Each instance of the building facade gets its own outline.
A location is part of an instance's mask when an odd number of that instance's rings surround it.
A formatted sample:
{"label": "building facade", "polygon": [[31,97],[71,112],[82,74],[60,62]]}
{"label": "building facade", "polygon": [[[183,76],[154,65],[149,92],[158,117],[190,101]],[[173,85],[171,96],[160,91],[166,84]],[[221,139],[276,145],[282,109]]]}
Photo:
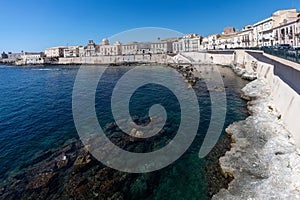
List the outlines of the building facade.
{"label": "building facade", "polygon": [[183,41],[182,43],[181,39],[178,40],[173,42],[172,46],[173,50],[173,53],[178,53],[183,52]]}
{"label": "building facade", "polygon": [[130,42],[132,43],[123,44],[121,48],[122,50],[122,55],[138,55],[149,54],[154,53],[151,50],[151,43],[149,42]]}
{"label": "building facade", "polygon": [[68,48],[67,47],[61,46],[59,47],[55,47],[47,48],[45,51],[45,56],[48,58],[57,58],[64,57],[64,50]]}
{"label": "building facade", "polygon": [[64,49],[64,57],[78,57],[80,56],[79,51],[79,49],[83,46],[68,46],[68,47]]}
{"label": "building facade", "polygon": [[296,24],[296,31],[295,35],[296,39],[296,46],[300,46],[300,12],[297,17]]}
{"label": "building facade", "polygon": [[151,50],[150,51],[154,54],[164,54],[171,53],[173,52],[173,48],[172,43],[171,41],[155,41],[157,42],[152,42],[150,45]]}
{"label": "building facade", "polygon": [[257,23],[253,25],[253,38],[254,46],[257,47],[268,46],[272,46],[273,44],[272,32],[273,26],[273,18],[271,17],[268,18]]}
{"label": "building facade", "polygon": [[187,34],[182,37],[183,38],[178,39],[178,41],[174,41],[172,45],[173,47],[173,51],[174,53],[187,52],[195,52],[203,50],[202,42],[203,38],[204,37],[197,35],[199,34]]}
{"label": "building facade", "polygon": [[16,53],[8,52],[7,54],[7,58],[3,59],[4,62],[12,62],[10,63],[16,62],[16,61],[21,59],[21,56],[23,52],[21,53]]}
{"label": "building facade", "polygon": [[44,53],[40,52],[42,53],[27,52],[23,52],[21,55],[21,59],[16,61],[16,64],[19,65],[34,65],[43,64],[45,63],[44,54]]}
{"label": "building facade", "polygon": [[133,55],[137,54],[138,48],[138,43],[136,42],[130,42],[132,43],[123,44],[122,47],[122,54],[125,55]]}
{"label": "building facade", "polygon": [[252,25],[245,26],[241,31],[239,31],[232,27],[226,27],[221,35],[217,36],[216,34],[203,38],[203,45],[202,45],[204,49],[219,49],[242,48],[258,47],[267,46],[273,46],[283,44],[288,44],[294,46],[300,46],[300,14],[294,9],[289,9],[287,10],[280,10],[273,13],[272,16],[256,23],[252,27]]}
{"label": "building facade", "polygon": [[284,44],[293,46],[297,46],[299,44],[298,41],[299,41],[297,37],[296,31],[297,25],[297,21],[284,21],[281,25],[274,28],[273,31],[275,43],[275,45]]}
{"label": "building facade", "polygon": [[275,45],[286,44],[293,46],[297,46],[299,43],[298,44],[297,33],[297,24],[299,13],[297,13],[296,9],[291,9],[289,10],[284,10],[278,11],[273,14],[274,24],[273,33]]}
{"label": "building facade", "polygon": [[202,50],[201,47],[202,41],[202,37],[196,34],[189,34],[185,35],[182,39],[183,45],[183,51],[186,52],[194,52]]}
{"label": "building facade", "polygon": [[109,44],[109,40],[105,38],[102,41],[102,45],[99,45],[99,52],[97,52],[97,55],[102,56],[113,56],[122,55],[122,44],[119,42],[114,43],[116,44],[111,45]]}
{"label": "building facade", "polygon": [[93,40],[89,40],[88,44],[87,45],[84,50],[85,50],[84,55],[87,57],[92,57],[96,56],[96,54],[99,50],[99,46],[95,44]]}
{"label": "building facade", "polygon": [[203,38],[202,47],[202,49],[209,50],[218,49],[222,48],[220,46],[222,42],[225,42],[225,40],[223,41],[221,41],[221,35],[219,34],[214,34]]}
{"label": "building facade", "polygon": [[238,45],[243,48],[249,48],[254,46],[253,28],[253,26],[251,25],[247,25],[249,26],[246,26],[238,33],[240,42],[242,42]]}

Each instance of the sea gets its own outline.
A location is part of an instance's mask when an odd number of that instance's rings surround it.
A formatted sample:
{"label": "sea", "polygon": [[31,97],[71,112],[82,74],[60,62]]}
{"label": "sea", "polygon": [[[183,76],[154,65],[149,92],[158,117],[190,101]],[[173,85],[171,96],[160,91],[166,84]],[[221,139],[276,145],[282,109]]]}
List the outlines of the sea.
{"label": "sea", "polygon": [[[10,184],[8,180],[28,168],[28,163],[48,151],[55,151],[64,147],[79,138],[73,119],[72,108],[72,93],[79,66],[72,65],[64,66],[30,66],[24,67],[0,65],[0,186],[5,194],[6,184]],[[140,174],[135,177],[129,187],[130,195],[126,194],[123,199],[209,199],[207,169],[208,162],[206,158],[199,159],[198,154],[209,125],[211,117],[211,104],[209,91],[204,81],[199,80],[193,88],[197,96],[201,114],[198,131],[195,140],[183,156],[170,165],[156,172],[155,180],[151,182],[146,178],[153,179],[149,174]],[[151,104],[160,103],[165,106],[168,114],[167,126],[168,132],[174,132],[178,129],[180,106],[174,94],[166,88],[155,85],[150,85],[139,88],[134,94],[130,102],[130,112],[132,116],[145,117]],[[245,119],[249,115],[246,108],[247,102],[241,99],[241,90],[248,82],[235,75],[229,67],[218,66],[224,82],[227,100],[226,118],[221,136],[225,136],[225,128],[233,122]],[[95,97],[97,115],[102,127],[114,122],[110,109],[110,99],[112,91],[119,79],[133,67],[129,66],[114,66],[106,68],[105,77],[97,89]],[[170,70],[170,76],[174,76],[174,69]],[[179,76],[178,81],[184,82],[184,78]],[[54,194],[48,193],[49,199]],[[156,145],[166,145],[162,142]],[[144,66],[151,67],[155,70],[155,66]],[[60,180],[61,185],[65,183]],[[51,193],[56,193],[52,189]],[[59,198],[59,194],[54,197]]]}

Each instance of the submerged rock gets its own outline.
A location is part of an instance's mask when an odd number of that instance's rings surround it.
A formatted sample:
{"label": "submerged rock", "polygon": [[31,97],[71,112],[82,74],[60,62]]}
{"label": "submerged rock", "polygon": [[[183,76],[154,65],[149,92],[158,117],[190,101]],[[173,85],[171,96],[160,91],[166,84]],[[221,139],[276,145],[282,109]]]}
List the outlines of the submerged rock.
{"label": "submerged rock", "polygon": [[51,172],[45,172],[47,173],[43,173],[38,175],[32,179],[29,183],[26,188],[31,190],[36,189],[43,187],[44,187],[50,184],[52,179],[53,179],[56,174],[57,173]]}

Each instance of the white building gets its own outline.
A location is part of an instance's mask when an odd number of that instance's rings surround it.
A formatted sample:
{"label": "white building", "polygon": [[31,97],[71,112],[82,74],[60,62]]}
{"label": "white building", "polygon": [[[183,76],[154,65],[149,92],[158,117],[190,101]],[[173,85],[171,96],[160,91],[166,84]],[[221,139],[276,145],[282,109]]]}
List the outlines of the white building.
{"label": "white building", "polygon": [[182,38],[177,41],[173,42],[173,51],[174,53],[185,52],[194,52],[198,51],[203,50],[202,41],[202,37],[196,34],[187,34]]}
{"label": "white building", "polygon": [[16,64],[19,65],[32,65],[43,64],[45,63],[44,54],[42,53],[23,52],[21,56],[21,59],[16,61]]}
{"label": "white building", "polygon": [[209,50],[223,50],[237,48],[247,48],[252,47],[253,43],[253,27],[250,25],[244,27],[241,31],[239,31],[232,27],[226,27],[221,35],[217,34],[215,34],[208,36],[204,38],[202,44],[204,49]]}
{"label": "white building", "polygon": [[285,20],[281,25],[274,28],[273,31],[275,43],[275,45],[285,44],[293,46],[298,46],[299,36],[298,38],[297,32],[296,30],[298,25],[297,20],[290,20],[292,21]]}
{"label": "white building", "polygon": [[173,42],[172,47],[173,45],[173,53],[176,53],[183,52],[183,43],[181,39],[178,40]]}
{"label": "white building", "polygon": [[133,55],[137,54],[138,48],[138,43],[136,42],[130,42],[132,43],[123,44],[122,47],[122,54],[125,55]]}
{"label": "white building", "polygon": [[226,35],[220,35],[220,36],[217,40],[217,44],[215,49],[227,49],[240,48],[242,43],[242,41],[241,36],[237,33],[232,33],[234,34]]}
{"label": "white building", "polygon": [[21,53],[16,53],[8,52],[7,57],[9,59],[13,60],[20,59],[23,52]]}
{"label": "white building", "polygon": [[173,51],[172,42],[170,41],[155,41],[157,42],[152,42],[150,47],[151,49],[150,51],[154,54],[161,54],[172,53]]}
{"label": "white building", "polygon": [[296,9],[292,9],[288,10],[281,10],[276,12],[272,15],[274,22],[273,34],[274,36],[274,45],[287,44],[291,45],[292,46],[298,46],[299,44],[299,39],[297,35],[298,29],[298,25],[299,13],[297,13]]}
{"label": "white building", "polygon": [[130,42],[132,43],[123,44],[122,47],[122,54],[125,55],[139,55],[152,53],[151,50],[151,43],[149,42]]}
{"label": "white building", "polygon": [[68,47],[60,46],[59,47],[55,47],[47,48],[45,51],[45,53],[46,57],[51,58],[55,58],[64,57],[64,50]]}
{"label": "white building", "polygon": [[64,57],[79,57],[80,53],[79,55],[79,49],[83,46],[68,46],[68,47],[64,49]]}
{"label": "white building", "polygon": [[22,53],[16,53],[8,52],[7,54],[7,58],[3,58],[3,60],[1,61],[11,63],[16,62],[16,61],[21,59],[21,57]]}
{"label": "white building", "polygon": [[208,50],[217,49],[221,48],[218,46],[221,45],[221,41],[219,40],[220,36],[219,34],[214,34],[203,38],[203,40],[202,45],[203,49]]}
{"label": "white building", "polygon": [[193,52],[202,50],[201,47],[202,41],[202,37],[196,34],[188,34],[184,36],[182,40],[183,40],[183,51],[188,52]]}
{"label": "white building", "polygon": [[96,52],[97,54],[99,47],[98,49],[98,45],[95,44],[93,40],[89,40],[88,44],[87,45],[84,49],[84,56],[89,57],[91,57],[96,56]]}
{"label": "white building", "polygon": [[244,48],[248,48],[253,46],[253,27],[250,25],[249,25],[245,27],[240,31],[236,31],[238,30],[232,29],[235,30],[227,34],[224,30],[223,34],[218,36],[215,43],[215,49],[220,49],[227,50],[225,49]]}
{"label": "white building", "polygon": [[293,31],[288,31],[288,33],[293,33],[293,35],[288,36],[287,32],[285,29],[281,34],[282,28],[278,30],[279,27],[283,27],[285,24],[289,24],[293,23],[297,20],[297,16],[298,14],[296,10],[297,9],[290,9],[286,10],[280,10],[273,13],[272,16],[257,23],[253,25],[253,33],[254,43],[253,45],[257,47],[266,46],[272,46],[280,44],[290,44],[294,45],[296,44],[294,36],[294,34],[296,30],[296,25],[290,26],[288,28],[292,27]]}
{"label": "white building", "polygon": [[115,44],[111,45],[109,44],[109,40],[105,38],[102,41],[102,45],[99,45],[99,52],[98,50],[97,55],[104,56],[112,56],[121,55],[122,53],[122,46],[120,42],[116,42]]}
{"label": "white building", "polygon": [[86,51],[87,47],[86,46],[82,46],[78,48],[79,53],[79,57],[86,57]]}
{"label": "white building", "polygon": [[253,27],[252,25],[247,25],[249,26],[246,26],[238,33],[241,43],[239,46],[239,47],[246,48],[253,47],[254,45]]}
{"label": "white building", "polygon": [[74,52],[73,56],[74,55],[81,57],[86,57],[105,56],[113,56],[122,55],[122,44],[119,42],[114,43],[116,44],[109,44],[109,40],[105,38],[104,37],[101,44],[96,44],[93,40],[89,40],[89,41],[86,47],[78,46],[74,47],[73,52]]}
{"label": "white building", "polygon": [[273,44],[273,22],[273,18],[271,17],[268,18],[263,20],[253,25],[253,34],[254,44],[252,44],[256,47],[268,46],[272,46]]}

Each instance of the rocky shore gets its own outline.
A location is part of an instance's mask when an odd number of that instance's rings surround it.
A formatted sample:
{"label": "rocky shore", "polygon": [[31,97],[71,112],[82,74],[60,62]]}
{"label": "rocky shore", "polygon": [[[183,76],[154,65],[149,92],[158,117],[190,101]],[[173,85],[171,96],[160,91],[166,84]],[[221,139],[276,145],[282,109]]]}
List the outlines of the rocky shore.
{"label": "rocky shore", "polygon": [[237,122],[229,126],[226,130],[232,141],[231,150],[226,153],[224,157],[220,158],[219,162],[223,173],[225,177],[231,177],[235,178],[229,184],[227,189],[222,189],[218,194],[214,195],[212,199],[216,200],[221,199],[235,200],[246,199],[300,199],[300,153],[296,146],[290,133],[286,130],[279,114],[272,102],[271,92],[264,80],[258,79],[248,84],[242,91],[242,97],[248,100],[248,109],[251,116],[243,121]]}
{"label": "rocky shore", "polygon": [[[1,184],[0,191],[0,199],[108,199],[112,200],[133,199],[142,199],[148,196],[152,192],[154,187],[159,179],[159,172],[154,172],[147,174],[133,174],[117,171],[105,166],[91,156],[80,140],[76,140],[60,149],[46,152],[20,168],[24,170],[7,179]],[[152,141],[145,142],[140,139],[132,139],[121,132],[115,123],[111,123],[106,125],[106,132],[114,143],[124,149],[137,149],[140,151],[147,151]],[[135,123],[143,123],[147,121],[147,118],[135,117]],[[168,130],[163,131],[168,132]]]}
{"label": "rocky shore", "polygon": [[237,65],[232,65],[230,66],[235,73],[243,79],[251,81],[255,80],[257,76],[257,73],[256,72],[250,73],[245,69],[244,68]]}

